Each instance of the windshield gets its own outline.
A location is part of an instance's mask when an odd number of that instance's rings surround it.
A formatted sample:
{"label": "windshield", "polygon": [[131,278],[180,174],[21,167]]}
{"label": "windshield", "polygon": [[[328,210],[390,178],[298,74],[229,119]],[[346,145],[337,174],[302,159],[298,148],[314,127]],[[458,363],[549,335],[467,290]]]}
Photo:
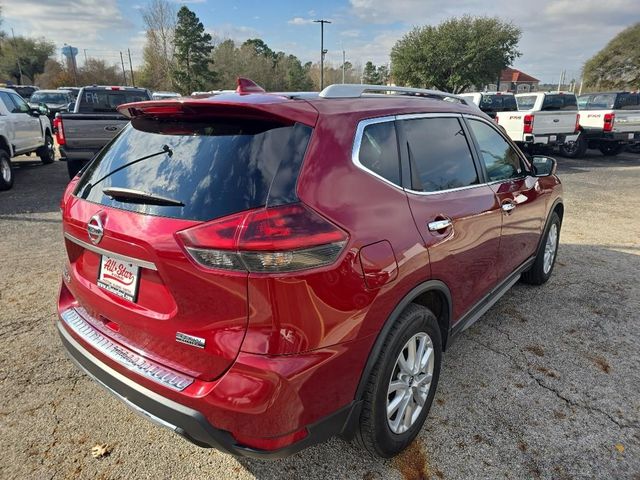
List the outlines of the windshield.
{"label": "windshield", "polygon": [[516,97],[517,106],[518,110],[529,110],[533,109],[537,98],[534,94],[529,96],[521,96]]}
{"label": "windshield", "polygon": [[69,103],[69,99],[67,95],[63,93],[51,93],[35,92],[31,97],[31,101],[35,103],[41,103],[62,104]]}
{"label": "windshield", "polygon": [[480,107],[483,111],[490,112],[517,111],[517,104],[514,95],[499,95],[483,94],[481,100]]}
{"label": "windshield", "polygon": [[[79,182],[75,194],[91,202],[140,213],[192,220],[204,221],[268,204],[275,205],[296,201],[295,188],[297,177],[312,129],[300,124],[288,125],[258,120],[228,120],[215,119],[208,121],[164,120],[134,119],[92,162]],[[120,201],[104,194],[103,190],[111,188],[136,190],[148,194],[172,199],[185,205],[153,205]],[[89,184],[99,181],[99,187],[84,188]],[[145,156],[150,158],[126,165]]]}
{"label": "windshield", "polygon": [[116,113],[119,105],[126,103],[149,100],[148,92],[141,90],[136,91],[114,90],[92,89],[85,89],[80,98],[79,113]]}

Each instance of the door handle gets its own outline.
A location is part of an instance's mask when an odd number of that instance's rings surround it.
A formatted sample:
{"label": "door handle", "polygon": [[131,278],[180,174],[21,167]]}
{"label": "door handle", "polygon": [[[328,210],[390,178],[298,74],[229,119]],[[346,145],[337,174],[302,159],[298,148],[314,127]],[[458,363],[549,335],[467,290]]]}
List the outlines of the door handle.
{"label": "door handle", "polygon": [[434,221],[428,223],[428,230],[432,232],[436,232],[442,230],[443,230],[452,226],[452,221],[449,219],[443,219]]}
{"label": "door handle", "polygon": [[507,203],[502,204],[501,208],[503,211],[504,212],[508,213],[512,211],[516,208],[516,204],[514,203],[509,202]]}

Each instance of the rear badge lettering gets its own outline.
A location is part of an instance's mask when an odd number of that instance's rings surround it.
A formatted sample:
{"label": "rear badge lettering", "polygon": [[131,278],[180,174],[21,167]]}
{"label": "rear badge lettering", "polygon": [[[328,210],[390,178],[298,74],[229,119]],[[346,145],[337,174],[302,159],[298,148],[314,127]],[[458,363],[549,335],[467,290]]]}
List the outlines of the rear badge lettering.
{"label": "rear badge lettering", "polygon": [[176,332],[176,341],[182,343],[193,346],[199,348],[205,348],[205,339],[189,335],[181,332]]}

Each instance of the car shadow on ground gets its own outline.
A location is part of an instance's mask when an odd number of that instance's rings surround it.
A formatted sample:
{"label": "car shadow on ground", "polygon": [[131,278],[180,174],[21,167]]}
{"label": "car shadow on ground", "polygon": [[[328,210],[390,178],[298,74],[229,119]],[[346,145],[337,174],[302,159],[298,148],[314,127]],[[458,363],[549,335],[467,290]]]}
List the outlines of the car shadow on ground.
{"label": "car shadow on ground", "polygon": [[557,152],[549,155],[557,159],[558,165],[558,174],[561,176],[567,174],[579,173],[600,168],[606,168],[617,167],[621,168],[630,167],[636,167],[640,166],[640,155],[629,152],[623,152],[616,156],[604,156],[597,150],[588,150],[586,154],[582,157],[572,159],[563,157]]}
{"label": "car shadow on ground", "polygon": [[630,456],[611,462],[615,444],[624,444],[631,450],[640,447],[640,440],[628,426],[638,425],[638,413],[632,406],[640,404],[640,377],[635,371],[635,343],[640,333],[640,322],[634,312],[634,298],[638,298],[638,283],[632,281],[640,267],[640,247],[561,244],[555,271],[549,282],[540,288],[518,283],[474,325],[459,336],[446,353],[438,392],[426,423],[415,442],[404,452],[392,459],[375,458],[352,443],[336,438],[281,460],[236,459],[246,470],[257,478],[281,479],[324,478],[384,479],[395,474],[404,479],[437,478],[473,478],[482,465],[483,479],[510,476],[517,478],[557,478],[558,472],[565,472],[568,478],[599,470],[605,477],[613,478],[640,465]]}

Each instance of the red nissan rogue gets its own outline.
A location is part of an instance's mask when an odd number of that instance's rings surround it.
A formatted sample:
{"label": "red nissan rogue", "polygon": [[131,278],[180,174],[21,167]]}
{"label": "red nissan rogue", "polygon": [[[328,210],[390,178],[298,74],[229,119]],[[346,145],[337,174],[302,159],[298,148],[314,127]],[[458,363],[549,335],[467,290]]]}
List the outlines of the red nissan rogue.
{"label": "red nissan rogue", "polygon": [[88,374],[139,413],[196,444],[238,455],[273,458],[288,455],[335,435],[356,440],[370,452],[387,458],[407,447],[421,429],[435,394],[444,353],[454,336],[472,324],[519,280],[542,285],[552,273],[564,210],[553,158],[526,157],[485,114],[458,97],[435,91],[360,85],[332,85],[320,93],[267,93],[248,80],[240,79],[237,92],[207,98],[152,101],[122,105],[119,110],[132,121],[69,185],[61,202],[67,259],[58,303],[60,336],[72,359]]}

